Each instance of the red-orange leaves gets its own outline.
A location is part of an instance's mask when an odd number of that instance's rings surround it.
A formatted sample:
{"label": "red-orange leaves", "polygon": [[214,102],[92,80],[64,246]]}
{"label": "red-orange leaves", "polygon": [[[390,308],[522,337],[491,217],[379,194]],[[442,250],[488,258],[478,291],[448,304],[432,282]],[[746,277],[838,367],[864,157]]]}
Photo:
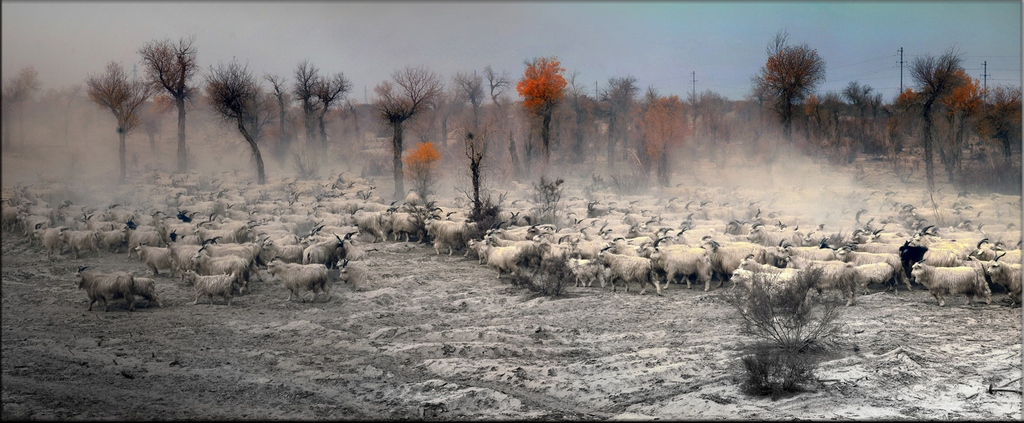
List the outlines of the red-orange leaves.
{"label": "red-orange leaves", "polygon": [[524,106],[536,114],[542,114],[544,110],[551,107],[562,98],[564,89],[567,85],[567,81],[562,75],[565,71],[556,57],[548,58],[541,57],[528,64],[522,79],[518,82],[516,89],[520,96],[524,98]]}

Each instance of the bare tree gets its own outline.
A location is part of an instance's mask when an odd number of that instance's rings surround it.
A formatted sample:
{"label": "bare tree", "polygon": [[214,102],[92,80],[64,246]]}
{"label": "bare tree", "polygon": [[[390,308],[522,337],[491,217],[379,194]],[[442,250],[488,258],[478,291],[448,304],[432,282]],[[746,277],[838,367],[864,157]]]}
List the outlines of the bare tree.
{"label": "bare tree", "polygon": [[317,78],[313,86],[313,93],[319,104],[319,112],[317,116],[322,146],[326,149],[327,137],[325,125],[325,115],[329,112],[330,108],[345,97],[346,93],[350,92],[352,88],[352,83],[340,71],[329,78],[321,77]]}
{"label": "bare tree", "polygon": [[579,74],[579,70],[574,70],[569,76],[566,91],[569,106],[570,106],[574,116],[573,137],[574,141],[571,148],[572,153],[571,160],[574,163],[583,163],[585,155],[585,148],[584,131],[589,115],[586,105],[590,100],[586,93],[586,89],[585,84],[578,80]]}
{"label": "bare tree", "polygon": [[473,74],[457,72],[453,79],[455,91],[459,98],[469,102],[472,108],[472,127],[475,131],[479,124],[479,109],[483,100],[482,77],[478,76],[475,72]]}
{"label": "bare tree", "polygon": [[620,142],[624,142],[626,130],[630,115],[634,112],[636,104],[635,98],[639,91],[636,78],[632,76],[618,78],[613,77],[608,80],[608,86],[601,94],[601,101],[605,106],[604,111],[608,119],[608,126],[607,163],[609,170],[613,167],[615,160],[615,146]]}
{"label": "bare tree", "polygon": [[405,194],[403,178],[402,154],[404,150],[403,145],[403,131],[406,121],[413,118],[431,103],[443,91],[443,85],[439,76],[423,67],[407,67],[402,70],[398,70],[392,73],[392,80],[383,82],[376,86],[374,90],[377,97],[373,103],[378,115],[392,129],[393,173],[395,188],[394,199],[401,199]]}
{"label": "bare tree", "polygon": [[113,114],[117,122],[117,132],[119,136],[119,161],[120,167],[118,183],[124,183],[126,176],[126,136],[139,125],[139,108],[149,99],[153,91],[152,86],[143,81],[131,80],[121,65],[115,62],[109,62],[105,74],[89,76],[86,82],[88,96],[93,101],[101,106],[109,109]]}
{"label": "bare tree", "polygon": [[488,80],[489,92],[492,102],[496,105],[500,105],[499,97],[508,89],[511,87],[511,80],[507,71],[503,71],[500,75],[494,72],[490,65],[489,65],[484,68],[484,77]]}
{"label": "bare tree", "polygon": [[804,44],[795,47],[788,44],[788,34],[780,30],[766,49],[768,60],[754,79],[754,85],[768,97],[768,102],[779,118],[782,125],[783,135],[789,145],[792,145],[792,123],[797,104],[813,91],[816,86],[825,79],[825,63],[815,50]]}
{"label": "bare tree", "polygon": [[303,113],[307,139],[308,143],[316,139],[316,122],[315,118],[318,107],[316,95],[316,86],[319,79],[318,68],[308,62],[308,60],[304,60],[297,66],[295,74],[296,80],[294,88],[294,95],[300,101]]}
{"label": "bare tree", "polygon": [[277,148],[274,155],[279,161],[283,159],[285,151],[287,150],[289,139],[285,130],[286,114],[286,102],[287,90],[285,87],[285,79],[280,76],[272,74],[268,74],[263,77],[271,84],[272,92],[277,102],[278,108],[278,141]]}
{"label": "bare tree", "polygon": [[194,35],[174,43],[169,39],[148,42],[139,51],[146,69],[146,74],[154,86],[164,88],[175,101],[178,112],[178,129],[177,172],[187,172],[189,167],[186,143],[185,124],[186,118],[185,101],[191,98],[195,88],[188,85],[190,80],[198,70],[197,54]]}
{"label": "bare tree", "polygon": [[960,54],[954,50],[950,49],[940,56],[925,55],[917,58],[912,62],[910,71],[911,76],[918,86],[918,91],[921,96],[920,100],[923,123],[923,138],[924,156],[927,183],[929,190],[934,191],[934,177],[933,154],[934,145],[933,136],[933,107],[939,99],[953,90],[962,80],[958,76],[957,70],[962,70]]}
{"label": "bare tree", "polygon": [[3,88],[3,124],[4,128],[3,135],[3,149],[6,150],[10,148],[12,140],[11,130],[13,126],[10,122],[10,118],[13,114],[17,114],[19,122],[20,138],[19,142],[24,145],[24,104],[35,92],[39,91],[41,85],[38,79],[38,72],[32,67],[27,67],[19,71],[18,75],[5,82]]}
{"label": "bare tree", "polygon": [[256,79],[248,68],[233,60],[227,65],[220,64],[216,67],[211,67],[210,71],[206,78],[206,93],[211,105],[226,121],[235,123],[239,131],[247,142],[256,161],[257,173],[257,183],[262,186],[266,181],[264,165],[258,144],[248,128],[251,124],[253,115],[258,113],[259,102],[261,93]]}

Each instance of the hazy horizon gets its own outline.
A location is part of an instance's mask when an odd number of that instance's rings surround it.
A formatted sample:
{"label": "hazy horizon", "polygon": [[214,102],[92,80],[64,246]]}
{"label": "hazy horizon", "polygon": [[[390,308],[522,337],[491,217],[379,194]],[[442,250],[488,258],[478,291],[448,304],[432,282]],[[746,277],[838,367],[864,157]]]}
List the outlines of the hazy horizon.
{"label": "hazy horizon", "polygon": [[642,90],[652,86],[664,95],[688,96],[691,91],[711,90],[736,101],[750,93],[751,79],[766,61],[765,47],[777,31],[788,31],[790,42],[815,48],[826,62],[826,81],[818,87],[818,92],[839,91],[852,81],[871,86],[890,102],[900,88],[899,48],[904,48],[903,87],[913,86],[908,65],[922,55],[939,55],[951,48],[959,50],[967,73],[980,80],[987,63],[988,85],[1021,85],[1021,3],[1013,1],[949,2],[562,2],[114,2],[2,2],[2,74],[5,82],[27,65],[37,69],[43,90],[80,84],[114,60],[130,68],[139,63],[138,49],[148,41],[195,36],[201,69],[236,58],[258,74],[273,73],[291,79],[297,64],[306,59],[326,73],[342,72],[353,82],[352,101],[372,100],[373,87],[404,66],[424,66],[447,79],[457,72],[481,71],[487,65],[518,80],[529,58],[557,55],[568,73],[577,71],[589,90],[605,88],[608,78],[634,76]]}

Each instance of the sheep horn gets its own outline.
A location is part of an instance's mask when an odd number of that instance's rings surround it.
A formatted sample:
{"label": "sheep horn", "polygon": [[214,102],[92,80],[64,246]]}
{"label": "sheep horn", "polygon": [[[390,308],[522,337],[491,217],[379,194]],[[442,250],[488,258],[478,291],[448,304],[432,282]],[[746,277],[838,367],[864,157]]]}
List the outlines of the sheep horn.
{"label": "sheep horn", "polygon": [[989,242],[989,240],[988,238],[984,238],[977,244],[976,249],[980,249],[982,244]]}
{"label": "sheep horn", "polygon": [[79,273],[83,271],[89,267],[90,266],[80,266],[79,265],[78,270]]}
{"label": "sheep horn", "polygon": [[562,243],[565,238],[569,237],[569,235],[565,235],[559,238],[557,243],[560,244]]}
{"label": "sheep horn", "polygon": [[993,261],[997,261],[1002,257],[1006,255],[1007,253],[1004,252],[1004,253],[995,257]]}
{"label": "sheep horn", "polygon": [[883,229],[879,229],[875,230],[872,234],[874,235],[878,235],[881,231],[882,232]]}
{"label": "sheep horn", "polygon": [[749,260],[754,258],[755,257],[754,254],[749,254],[743,259],[745,260]]}
{"label": "sheep horn", "polygon": [[661,237],[654,241],[653,246],[656,250],[658,248],[658,244],[662,241],[668,239],[670,239],[670,237]]}

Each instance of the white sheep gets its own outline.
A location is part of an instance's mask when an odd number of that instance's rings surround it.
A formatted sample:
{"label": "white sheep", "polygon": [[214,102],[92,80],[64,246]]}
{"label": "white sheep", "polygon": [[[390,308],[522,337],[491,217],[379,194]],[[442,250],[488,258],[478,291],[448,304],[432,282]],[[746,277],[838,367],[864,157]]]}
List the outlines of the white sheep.
{"label": "white sheep", "polygon": [[184,244],[179,244],[173,241],[168,247],[172,253],[172,258],[177,274],[181,276],[181,277],[184,282],[184,272],[191,270],[195,267],[192,258],[202,247],[198,245]]}
{"label": "white sheep", "polygon": [[250,280],[250,270],[248,262],[241,258],[234,256],[212,257],[206,252],[203,247],[192,256],[193,269],[197,274],[207,276],[211,275],[234,274],[238,276],[239,293],[244,293]]}
{"label": "white sheep", "polygon": [[310,301],[314,301],[321,292],[327,295],[327,299],[330,300],[330,281],[327,268],[324,264],[300,264],[286,263],[279,260],[273,260],[268,265],[268,272],[281,280],[282,284],[289,292],[288,302],[293,296],[298,297],[303,303],[307,301],[300,295],[300,290],[310,290],[315,294]]}
{"label": "white sheep", "polygon": [[596,260],[575,258],[568,258],[567,265],[575,277],[575,286],[578,287],[580,286],[591,287],[594,281],[598,281],[601,288],[605,288],[604,268],[601,262]]}
{"label": "white sheep", "polygon": [[851,306],[856,304],[856,296],[857,292],[854,282],[853,264],[837,261],[822,261],[806,260],[799,257],[793,257],[790,262],[790,267],[800,269],[809,269],[813,267],[822,269],[821,276],[815,280],[812,286],[820,295],[825,289],[836,290],[840,292],[846,296],[848,300],[846,305]]}
{"label": "white sheep", "polygon": [[136,248],[139,259],[152,271],[153,275],[159,275],[159,269],[166,269],[170,271],[171,277],[174,277],[176,266],[173,253],[171,249],[166,247],[152,247],[145,245],[141,245]]}
{"label": "white sheep", "polygon": [[64,243],[61,236],[61,232],[69,229],[63,226],[53,228],[44,228],[36,229],[35,235],[39,240],[47,254],[47,258],[51,258],[53,256],[59,256],[64,251]]}
{"label": "white sheep", "polygon": [[992,282],[1004,287],[1007,292],[1008,297],[1016,304],[1021,303],[1022,285],[1022,267],[1020,262],[1013,263],[1007,262],[1000,262],[998,258],[1003,258],[1003,256],[997,256],[996,259],[985,263],[984,268],[984,272],[988,275]]}
{"label": "white sheep", "polygon": [[108,252],[116,253],[120,251],[121,247],[127,247],[128,229],[126,228],[125,228],[108,231],[102,231],[98,233],[99,241],[100,245],[106,248]]}
{"label": "white sheep", "polygon": [[353,214],[356,226],[359,228],[360,233],[365,233],[373,236],[373,242],[384,241],[386,240],[386,235],[384,234],[382,222],[383,220],[383,212],[373,212],[360,209]]}
{"label": "white sheep", "polygon": [[82,251],[91,251],[99,255],[99,250],[97,245],[98,241],[98,235],[96,231],[88,230],[79,231],[71,230],[67,230],[60,233],[61,240],[70,247],[76,259],[79,258]]}
{"label": "white sheep", "polygon": [[207,296],[210,300],[212,306],[214,296],[219,296],[225,299],[229,307],[232,300],[234,287],[239,280],[238,273],[210,275],[200,275],[190,269],[183,274],[183,279],[194,286],[196,297],[193,305],[198,304],[199,299],[203,296]]}
{"label": "white sheep", "polygon": [[720,280],[727,280],[732,274],[735,269],[739,267],[740,262],[748,255],[753,254],[756,261],[760,263],[764,262],[764,247],[759,245],[746,242],[734,242],[724,246],[720,244],[708,236],[704,236],[701,241],[701,247],[707,250],[707,253],[711,261],[713,270],[718,276]]}
{"label": "white sheep", "polygon": [[133,274],[126,272],[102,273],[87,270],[84,265],[78,269],[78,289],[85,290],[90,301],[88,310],[91,311],[92,305],[98,301],[103,301],[104,311],[109,311],[109,303],[114,300],[123,298],[128,302],[130,312],[135,310],[133,286]]}
{"label": "white sheep", "polygon": [[517,273],[519,270],[517,263],[522,249],[518,246],[491,246],[486,253],[486,264],[490,267],[495,268],[498,272],[498,279],[504,273]]}
{"label": "white sheep", "polygon": [[134,295],[138,295],[143,297],[151,304],[155,304],[159,307],[162,307],[162,303],[156,293],[156,283],[153,279],[145,277],[133,276],[132,291]]}
{"label": "white sheep", "polygon": [[938,301],[940,307],[945,306],[945,296],[953,294],[964,294],[967,298],[967,304],[974,306],[973,296],[984,296],[987,304],[991,304],[991,291],[984,279],[975,268],[969,266],[949,267],[938,267],[919,262],[912,266],[911,276],[915,282],[925,286]]}
{"label": "white sheep", "polygon": [[[863,294],[868,294],[868,286],[873,283],[878,284],[886,284],[891,280],[899,281],[903,275],[901,267],[897,266],[895,267],[889,263],[885,262],[878,262],[853,266],[855,286],[861,287]],[[909,281],[905,280],[909,286]]]}
{"label": "white sheep", "polygon": [[[880,253],[872,253],[850,250],[852,249],[848,246],[836,250],[836,258],[840,261],[850,263],[856,266],[878,263],[883,263],[887,264],[894,269],[902,270],[902,265],[898,254]],[[902,282],[907,286],[908,290],[911,290],[911,285],[909,279],[905,277],[904,272],[900,271],[894,276],[897,283]],[[867,285],[863,285],[866,292]]]}
{"label": "white sheep", "polygon": [[260,257],[262,262],[267,263],[275,257],[285,262],[292,263],[302,263],[305,246],[298,244],[280,244],[272,239],[267,238],[263,242],[263,246]]}
{"label": "white sheep", "polygon": [[599,254],[600,260],[608,271],[608,281],[612,284],[613,292],[616,291],[615,281],[620,280],[626,285],[626,292],[629,292],[629,283],[635,283],[641,286],[640,295],[645,293],[648,285],[653,285],[658,295],[662,295],[660,286],[654,278],[652,265],[650,259],[643,257],[615,254],[605,250]]}
{"label": "white sheep", "polygon": [[133,251],[140,245],[158,246],[167,245],[157,230],[141,230],[137,229],[128,231],[128,253],[127,257],[130,258]]}
{"label": "white sheep", "polygon": [[[656,248],[649,258],[656,273],[665,275],[664,289],[668,288],[669,283],[675,281],[680,277],[680,282],[685,279],[688,290],[692,288],[690,280],[691,274],[695,277],[698,283],[704,282],[704,291],[709,291],[713,272],[711,260],[704,248],[676,244]],[[718,287],[722,286],[723,282],[720,278]]]}
{"label": "white sheep", "polygon": [[429,237],[434,239],[434,246],[436,254],[439,255],[442,248],[447,248],[449,257],[456,250],[463,248],[466,242],[466,233],[477,224],[475,223],[458,222],[436,219],[428,219],[425,224],[425,228]]}

